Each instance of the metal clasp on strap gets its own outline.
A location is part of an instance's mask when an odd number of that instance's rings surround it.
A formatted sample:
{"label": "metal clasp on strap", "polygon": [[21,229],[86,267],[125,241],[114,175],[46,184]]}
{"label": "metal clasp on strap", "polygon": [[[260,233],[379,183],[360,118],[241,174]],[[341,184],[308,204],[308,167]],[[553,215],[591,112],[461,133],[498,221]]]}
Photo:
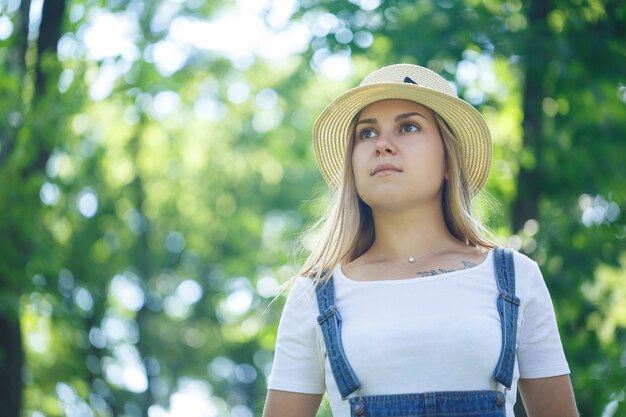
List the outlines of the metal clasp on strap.
{"label": "metal clasp on strap", "polygon": [[516,296],[504,291],[500,291],[500,296],[505,300],[509,302],[518,306],[520,305],[520,299],[517,297]]}
{"label": "metal clasp on strap", "polygon": [[350,399],[350,403],[352,404],[352,410],[356,416],[363,416],[365,412],[365,407],[362,401],[362,398],[357,396]]}
{"label": "metal clasp on strap", "polygon": [[351,403],[353,404],[357,401],[363,406],[361,398],[359,393],[361,389],[361,385],[359,382],[358,384],[354,390],[346,396],[342,396],[342,400],[347,400]]}
{"label": "metal clasp on strap", "polygon": [[500,383],[496,383],[496,404],[499,406],[504,406],[506,402],[506,392],[508,389],[507,387]]}
{"label": "metal clasp on strap", "polygon": [[338,311],[335,305],[333,304],[325,311],[324,311],[323,315],[318,316],[317,320],[320,325],[329,318],[335,314],[338,314]]}

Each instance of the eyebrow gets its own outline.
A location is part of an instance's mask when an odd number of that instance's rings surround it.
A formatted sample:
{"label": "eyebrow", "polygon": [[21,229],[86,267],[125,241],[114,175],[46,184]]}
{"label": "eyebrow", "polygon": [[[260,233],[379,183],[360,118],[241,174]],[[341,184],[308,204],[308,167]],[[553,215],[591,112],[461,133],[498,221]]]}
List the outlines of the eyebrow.
{"label": "eyebrow", "polygon": [[411,117],[412,116],[419,116],[426,120],[430,120],[427,117],[422,114],[418,112],[409,112],[411,113],[406,113],[399,115],[394,118],[394,121],[398,122],[397,121],[406,119]]}
{"label": "eyebrow", "polygon": [[[398,115],[394,118],[394,121],[397,122],[401,120],[405,120],[413,116],[419,116],[428,121],[429,119],[420,113],[416,112],[408,112],[410,113],[405,113]],[[375,118],[367,118],[369,119],[364,119],[357,121],[356,125],[363,124],[373,124],[377,123],[377,119]]]}

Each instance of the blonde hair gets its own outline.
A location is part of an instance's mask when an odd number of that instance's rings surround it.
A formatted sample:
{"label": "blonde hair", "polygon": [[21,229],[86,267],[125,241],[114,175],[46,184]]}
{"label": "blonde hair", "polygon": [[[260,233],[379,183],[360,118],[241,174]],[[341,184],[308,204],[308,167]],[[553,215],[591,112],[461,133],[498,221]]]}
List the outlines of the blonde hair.
{"label": "blonde hair", "polygon": [[[374,226],[371,208],[361,200],[357,193],[352,167],[352,154],[354,147],[354,126],[358,117],[358,113],[353,120],[350,131],[352,138],[348,140],[344,159],[343,180],[339,190],[335,193],[325,215],[305,232],[305,237],[317,241],[299,272],[299,275],[313,277],[316,284],[327,280],[329,275],[323,275],[339,264],[347,264],[360,256],[367,251],[374,241]],[[432,110],[443,143],[449,179],[444,182],[442,197],[442,207],[447,228],[455,238],[471,246],[488,250],[497,246],[490,231],[473,215],[471,205],[472,198],[478,190],[470,190],[467,185],[459,142],[444,119]]]}

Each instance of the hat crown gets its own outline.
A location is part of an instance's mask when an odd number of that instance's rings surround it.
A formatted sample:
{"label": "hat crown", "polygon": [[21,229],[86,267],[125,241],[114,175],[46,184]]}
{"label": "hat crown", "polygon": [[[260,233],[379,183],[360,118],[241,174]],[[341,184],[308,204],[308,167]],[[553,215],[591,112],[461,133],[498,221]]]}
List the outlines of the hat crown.
{"label": "hat crown", "polygon": [[444,78],[430,69],[415,65],[409,64],[396,64],[383,67],[371,73],[361,82],[360,86],[378,83],[407,83],[407,76],[412,83],[422,87],[426,87],[457,98],[455,90]]}

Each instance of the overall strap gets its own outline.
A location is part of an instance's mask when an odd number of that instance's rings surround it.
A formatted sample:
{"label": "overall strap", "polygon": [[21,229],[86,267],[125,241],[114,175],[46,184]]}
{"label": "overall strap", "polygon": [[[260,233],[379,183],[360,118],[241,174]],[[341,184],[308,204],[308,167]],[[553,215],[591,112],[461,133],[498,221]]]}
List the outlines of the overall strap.
{"label": "overall strap", "polygon": [[499,295],[497,301],[497,307],[501,321],[502,337],[502,347],[499,359],[493,374],[493,378],[508,389],[511,389],[515,361],[516,339],[518,312],[520,303],[520,299],[515,296],[515,276],[513,254],[511,250],[500,248],[495,248],[493,253],[494,257],[494,267]]}
{"label": "overall strap", "polygon": [[344,401],[352,393],[360,388],[360,383],[347,360],[343,347],[341,337],[341,318],[335,302],[335,292],[332,274],[327,281],[319,283],[316,287],[316,293],[320,315],[318,316],[317,320],[322,332],[332,372],[340,393]]}

